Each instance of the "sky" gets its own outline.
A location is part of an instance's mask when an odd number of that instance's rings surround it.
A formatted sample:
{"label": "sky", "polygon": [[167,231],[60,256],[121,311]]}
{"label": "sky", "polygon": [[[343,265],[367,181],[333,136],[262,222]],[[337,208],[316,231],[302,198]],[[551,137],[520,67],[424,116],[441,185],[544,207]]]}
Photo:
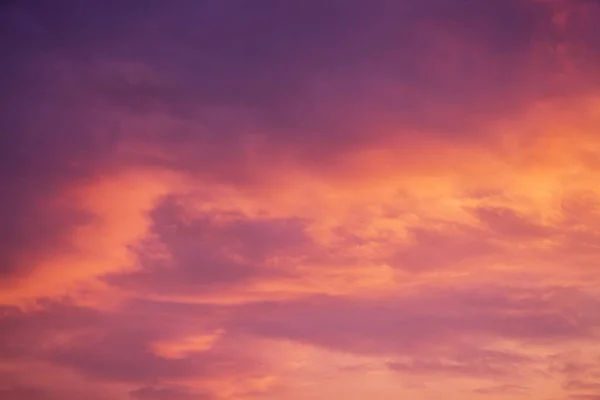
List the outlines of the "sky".
{"label": "sky", "polygon": [[8,400],[430,400],[529,399],[538,400],[600,400],[600,2],[591,0],[8,0],[0,4],[0,221],[0,398]]}

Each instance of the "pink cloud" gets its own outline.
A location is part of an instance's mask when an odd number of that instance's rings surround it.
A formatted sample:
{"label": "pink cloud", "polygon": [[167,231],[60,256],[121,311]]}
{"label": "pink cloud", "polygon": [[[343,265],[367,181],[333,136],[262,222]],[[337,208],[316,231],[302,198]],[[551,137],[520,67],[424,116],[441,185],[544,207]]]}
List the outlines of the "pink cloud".
{"label": "pink cloud", "polygon": [[0,396],[18,400],[61,399],[130,400],[368,398],[394,399],[461,398],[598,398],[599,316],[600,169],[597,133],[600,126],[598,2],[520,0],[342,1],[248,1],[176,3],[104,1],[83,6],[68,1],[58,6],[11,1],[0,13],[6,56],[0,64],[0,177],[3,183],[0,214]]}

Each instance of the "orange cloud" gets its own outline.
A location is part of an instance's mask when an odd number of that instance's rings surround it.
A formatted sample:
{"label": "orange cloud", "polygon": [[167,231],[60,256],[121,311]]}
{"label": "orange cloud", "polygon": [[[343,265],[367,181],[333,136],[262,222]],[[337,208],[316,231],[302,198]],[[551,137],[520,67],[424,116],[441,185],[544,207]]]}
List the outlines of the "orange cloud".
{"label": "orange cloud", "polygon": [[0,269],[0,396],[21,400],[86,398],[128,400],[378,399],[481,398],[529,399],[596,398],[599,392],[600,281],[598,275],[600,232],[600,114],[596,2],[435,0],[424,2],[285,2],[248,8],[242,2],[133,6],[109,2],[101,7],[52,9],[16,3],[2,16],[11,50],[0,75],[6,78],[6,146],[0,146],[0,174],[8,182],[0,207],[3,218]]}

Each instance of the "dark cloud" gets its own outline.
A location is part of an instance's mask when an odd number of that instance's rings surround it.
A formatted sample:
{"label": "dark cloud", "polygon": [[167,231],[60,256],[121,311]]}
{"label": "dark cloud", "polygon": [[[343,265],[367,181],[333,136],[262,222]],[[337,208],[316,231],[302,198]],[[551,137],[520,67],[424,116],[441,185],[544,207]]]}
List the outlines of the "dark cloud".
{"label": "dark cloud", "polygon": [[[169,167],[212,173],[233,179],[250,180],[256,159],[249,159],[244,150],[250,134],[258,136],[260,157],[299,157],[305,164],[331,165],[339,154],[362,145],[400,135],[411,142],[415,130],[453,141],[476,137],[478,124],[487,117],[513,111],[556,89],[553,77],[562,71],[552,60],[531,65],[532,46],[551,48],[557,39],[551,33],[551,11],[541,2],[518,0],[483,2],[475,0],[382,1],[303,1],[299,2],[259,1],[181,1],[168,5],[159,1],[66,1],[56,4],[34,1],[14,1],[3,4],[1,44],[5,50],[0,72],[2,90],[0,124],[2,130],[0,175],[5,191],[0,205],[4,216],[0,270],[6,275],[33,263],[24,258],[49,253],[63,246],[70,229],[86,221],[74,205],[55,204],[63,189],[86,179],[116,163],[118,143],[131,138],[170,153]],[[593,34],[585,24],[570,36],[585,38]],[[163,114],[166,122],[159,128],[147,117]],[[144,159],[147,164],[160,161]]]}
{"label": "dark cloud", "polygon": [[494,338],[512,338],[528,342],[549,343],[577,338],[593,339],[600,321],[592,311],[597,301],[580,293],[559,289],[530,289],[482,287],[475,290],[451,290],[432,293],[420,293],[418,297],[390,298],[374,301],[362,299],[319,297],[293,302],[276,302],[245,306],[235,327],[243,330],[270,337],[290,339],[344,351],[368,354],[409,354],[416,352],[421,355],[449,343],[454,347],[464,340],[475,343],[484,338],[488,341]]}
{"label": "dark cloud", "polygon": [[495,378],[502,376],[517,375],[524,364],[531,361],[526,357],[516,354],[505,352],[476,349],[462,349],[448,359],[445,360],[437,358],[417,357],[408,361],[394,361],[387,364],[391,370],[406,374],[447,375],[451,376],[456,375],[460,375],[483,378]]}
{"label": "dark cloud", "polygon": [[389,261],[391,266],[408,271],[420,272],[453,267],[467,261],[481,259],[487,256],[498,254],[500,249],[491,236],[482,230],[458,224],[449,224],[445,230],[437,230],[417,227],[410,229],[412,239],[411,243],[399,246],[400,248]]}
{"label": "dark cloud", "polygon": [[[533,42],[547,39],[551,14],[546,6],[523,0],[484,3],[474,0],[432,0],[424,2],[360,1],[252,2],[238,0],[225,3],[216,1],[182,2],[167,6],[160,2],[93,2],[84,7],[76,2],[65,2],[58,6],[24,4],[15,11],[27,24],[27,38],[38,52],[44,50],[67,60],[80,71],[83,91],[103,100],[112,110],[123,108],[139,112],[158,111],[185,118],[195,115],[206,128],[212,144],[228,148],[250,129],[265,134],[270,145],[302,153],[303,157],[332,156],[337,151],[377,139],[370,132],[378,127],[394,125],[431,131],[452,131],[452,140],[468,135],[480,114],[501,113],[527,101],[528,92],[523,92],[532,82],[526,69]],[[103,69],[102,64],[112,62],[134,64],[151,71],[151,78],[142,73]],[[196,131],[189,136],[173,129],[162,133],[161,142],[194,141],[200,134]],[[251,124],[236,129],[229,121],[229,113],[241,111],[250,116]],[[539,80],[542,71],[534,71]]]}
{"label": "dark cloud", "polygon": [[[166,358],[155,353],[151,345],[221,328],[228,332],[224,340],[235,341],[238,336],[249,334],[270,338],[291,340],[358,354],[390,356],[396,358],[388,366],[397,372],[416,374],[471,375],[485,378],[517,374],[532,361],[527,355],[493,349],[494,338],[512,338],[527,342],[554,343],[576,338],[594,340],[594,333],[600,321],[593,315],[598,303],[580,293],[562,289],[546,289],[487,287],[460,291],[424,292],[416,296],[372,300],[345,298],[317,297],[294,301],[268,302],[224,307],[216,306],[153,302],[137,300],[124,304],[118,311],[104,312],[54,303],[34,312],[24,312],[14,308],[4,308],[0,322],[3,326],[1,353],[3,358],[17,360],[38,359],[68,368],[100,381],[135,383],[148,386],[135,392],[140,398],[170,394],[174,388],[157,385],[162,380],[212,378],[247,373],[262,368],[256,361],[225,346],[217,345],[211,349],[187,354],[177,358]],[[185,389],[180,395],[187,396]]]}
{"label": "dark cloud", "polygon": [[172,386],[158,387],[146,386],[130,392],[131,397],[135,399],[148,400],[210,400],[215,398],[209,394],[196,393],[184,387]]}
{"label": "dark cloud", "polygon": [[0,234],[0,274],[22,273],[21,269],[34,263],[38,255],[52,253],[66,244],[67,233],[74,227],[88,221],[88,216],[78,209],[78,205],[64,202],[60,198],[64,189],[94,176],[112,151],[115,143],[110,127],[105,126],[94,109],[94,99],[78,88],[79,73],[47,48],[43,32],[32,15],[13,1],[16,6],[5,10],[1,13],[3,60],[0,64],[0,85],[2,94],[0,98],[0,160],[0,180],[3,186],[3,195],[0,202],[3,224]]}
{"label": "dark cloud", "polygon": [[161,378],[193,377],[195,370],[194,360],[188,359],[166,359],[153,354],[149,346],[152,338],[147,331],[130,327],[112,327],[106,330],[98,330],[80,340],[74,340],[66,347],[53,350],[50,356],[51,360],[57,364],[67,366],[87,375],[104,380],[132,382],[151,382],[156,379]]}
{"label": "dark cloud", "polygon": [[46,388],[31,386],[15,385],[10,387],[0,389],[0,397],[4,399],[13,400],[53,400],[64,399],[61,395],[53,393]]}
{"label": "dark cloud", "polygon": [[475,393],[487,395],[504,394],[521,394],[529,392],[527,386],[518,385],[507,384],[503,385],[485,387],[479,388],[474,390]]}
{"label": "dark cloud", "polygon": [[[28,312],[22,310],[17,307],[11,307],[5,306],[0,309],[0,318],[1,324],[0,337],[2,344],[0,348],[0,357],[5,358],[39,357],[45,353],[45,346],[63,333],[79,331],[94,328],[106,321],[105,316],[101,313],[93,310],[54,303],[44,305],[44,309]],[[45,341],[39,340],[45,337]]]}
{"label": "dark cloud", "polygon": [[[247,354],[239,354],[225,345],[216,344],[214,348],[201,351],[192,351],[176,358],[170,358],[157,354],[153,346],[156,342],[176,342],[183,337],[213,331],[215,326],[222,325],[222,314],[217,307],[194,306],[192,311],[185,305],[160,304],[138,301],[123,305],[119,311],[105,312],[53,303],[38,311],[24,312],[14,308],[4,309],[0,317],[1,333],[0,358],[16,365],[33,360],[68,369],[97,382],[109,383],[113,382],[140,385],[131,394],[132,398],[147,399],[213,399],[208,390],[204,392],[183,386],[173,386],[160,384],[171,379],[207,379],[211,380],[260,373],[262,366]],[[20,386],[4,389],[17,399],[28,399],[28,393],[32,393],[30,399],[43,398],[44,392],[50,399],[53,392],[46,389],[24,388]],[[100,398],[108,393],[97,393]],[[38,391],[41,397],[33,397]]]}
{"label": "dark cloud", "polygon": [[475,212],[482,222],[495,232],[501,235],[513,238],[538,238],[549,237],[554,233],[551,228],[545,227],[520,215],[513,210],[504,208],[489,208],[480,207]]}
{"label": "dark cloud", "polygon": [[273,278],[292,275],[293,271],[271,268],[267,265],[269,258],[285,255],[301,254],[300,251],[312,243],[305,231],[304,223],[298,219],[257,218],[252,220],[240,214],[205,213],[195,217],[186,216],[174,198],[160,204],[153,213],[153,223],[151,231],[157,241],[169,252],[167,259],[153,259],[140,251],[141,263],[145,267],[137,272],[109,277],[108,281],[122,287],[131,287],[147,291],[155,291],[165,293],[194,293],[269,277]]}
{"label": "dark cloud", "polygon": [[575,380],[567,380],[563,385],[564,388],[569,391],[583,391],[600,392],[600,382],[589,381]]}

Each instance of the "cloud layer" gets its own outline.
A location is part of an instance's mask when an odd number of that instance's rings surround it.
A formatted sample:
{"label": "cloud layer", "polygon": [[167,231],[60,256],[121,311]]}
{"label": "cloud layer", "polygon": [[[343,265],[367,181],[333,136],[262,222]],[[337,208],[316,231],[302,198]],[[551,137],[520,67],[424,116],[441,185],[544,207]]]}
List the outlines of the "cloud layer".
{"label": "cloud layer", "polygon": [[211,400],[412,398],[594,399],[600,397],[600,278],[600,147],[596,136],[600,125],[600,4],[595,1],[544,0],[312,1],[121,1],[61,2],[12,1],[0,6],[4,58],[0,65],[0,173],[4,189],[0,204],[0,397],[12,399]]}

